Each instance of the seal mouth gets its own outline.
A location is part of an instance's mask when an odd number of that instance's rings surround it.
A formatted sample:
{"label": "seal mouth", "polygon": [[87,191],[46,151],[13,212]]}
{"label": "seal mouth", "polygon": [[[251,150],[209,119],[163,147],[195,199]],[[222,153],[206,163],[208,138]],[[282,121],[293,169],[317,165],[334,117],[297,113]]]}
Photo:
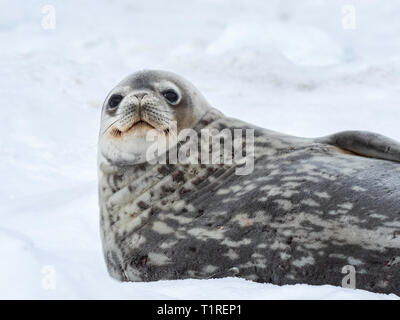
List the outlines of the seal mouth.
{"label": "seal mouth", "polygon": [[139,120],[134,122],[125,130],[121,130],[119,129],[114,127],[110,132],[112,136],[119,137],[131,131],[146,131],[150,129],[156,129],[154,126],[147,122],[143,120]]}
{"label": "seal mouth", "polygon": [[126,130],[123,132],[128,132],[135,129],[156,129],[153,125],[146,121],[141,119],[141,120],[135,122]]}

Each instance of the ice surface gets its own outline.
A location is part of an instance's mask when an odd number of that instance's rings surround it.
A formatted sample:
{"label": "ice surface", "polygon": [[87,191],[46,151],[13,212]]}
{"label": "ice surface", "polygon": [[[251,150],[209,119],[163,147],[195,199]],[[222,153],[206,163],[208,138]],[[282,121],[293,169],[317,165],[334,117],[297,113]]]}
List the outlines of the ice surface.
{"label": "ice surface", "polygon": [[[399,139],[400,21],[400,1],[352,0],[356,14],[355,30],[342,28],[343,7],[348,1],[160,1],[47,1],[56,9],[56,29],[44,30],[41,25],[43,1],[2,0],[0,15],[0,102],[2,117],[0,128],[0,298],[57,298],[218,299],[300,299],[387,299],[396,297],[330,286],[313,286],[301,285],[281,287],[236,279],[168,281],[120,284],[108,277],[103,260],[98,229],[96,150],[101,104],[107,93],[118,81],[131,72],[146,68],[171,70],[186,77],[198,87],[213,105],[229,115],[275,130],[301,136],[320,136],[346,129],[372,130]],[[55,270],[55,284],[46,282]]]}

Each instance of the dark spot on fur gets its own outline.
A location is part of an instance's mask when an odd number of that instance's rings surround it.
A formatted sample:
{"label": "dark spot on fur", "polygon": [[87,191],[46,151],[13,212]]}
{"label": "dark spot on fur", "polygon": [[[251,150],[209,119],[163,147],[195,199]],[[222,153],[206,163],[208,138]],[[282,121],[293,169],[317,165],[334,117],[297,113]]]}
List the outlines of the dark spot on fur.
{"label": "dark spot on fur", "polygon": [[162,166],[161,166],[157,169],[159,173],[163,175],[163,176],[167,176],[170,172],[170,170],[168,166],[164,165]]}
{"label": "dark spot on fur", "polygon": [[161,188],[163,192],[167,194],[170,193],[174,192],[175,190],[174,188],[167,186],[162,186]]}
{"label": "dark spot on fur", "polygon": [[142,256],[140,260],[140,262],[142,266],[146,265],[148,260],[148,256],[146,255],[144,256]]}
{"label": "dark spot on fur", "polygon": [[174,182],[183,182],[184,180],[184,173],[182,171],[178,171],[172,174],[172,178]]}
{"label": "dark spot on fur", "polygon": [[144,202],[142,201],[141,201],[137,203],[137,205],[140,209],[145,210],[149,208],[150,206]]}
{"label": "dark spot on fur", "polygon": [[203,180],[202,179],[198,177],[199,178],[194,179],[192,182],[192,184],[196,185],[200,184]]}
{"label": "dark spot on fur", "polygon": [[179,191],[179,194],[182,195],[190,191],[191,190],[189,190],[185,188],[181,188]]}
{"label": "dark spot on fur", "polygon": [[123,178],[123,175],[121,175],[115,174],[113,177],[113,181],[114,185],[117,185],[119,181],[120,182],[121,182]]}
{"label": "dark spot on fur", "polygon": [[203,209],[199,209],[198,212],[197,216],[195,217],[197,218],[203,215],[204,214],[204,210]]}

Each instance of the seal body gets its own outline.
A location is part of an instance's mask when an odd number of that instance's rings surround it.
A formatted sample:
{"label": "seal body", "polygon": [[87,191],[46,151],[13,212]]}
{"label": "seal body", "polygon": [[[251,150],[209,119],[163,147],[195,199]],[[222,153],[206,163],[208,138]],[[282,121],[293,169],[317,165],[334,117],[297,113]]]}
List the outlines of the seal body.
{"label": "seal body", "polygon": [[[101,230],[105,260],[111,276],[122,281],[151,281],[164,279],[207,278],[237,276],[256,281],[282,285],[300,283],[342,285],[344,268],[350,264],[355,270],[356,288],[388,293],[400,294],[400,165],[396,162],[359,156],[353,153],[367,153],[373,149],[372,156],[384,157],[388,153],[395,161],[398,144],[383,137],[365,133],[346,133],[358,143],[351,144],[345,134],[315,139],[293,137],[263,129],[225,116],[207,105],[191,125],[197,134],[204,129],[232,132],[236,129],[254,129],[253,153],[254,165],[251,171],[241,175],[237,174],[238,163],[158,163],[117,161],[99,152],[99,187]],[[367,144],[378,139],[378,144],[391,144],[382,148]],[[350,153],[337,146],[349,143],[346,148]],[[178,149],[190,143],[178,142]],[[238,142],[246,145],[244,138]]]}

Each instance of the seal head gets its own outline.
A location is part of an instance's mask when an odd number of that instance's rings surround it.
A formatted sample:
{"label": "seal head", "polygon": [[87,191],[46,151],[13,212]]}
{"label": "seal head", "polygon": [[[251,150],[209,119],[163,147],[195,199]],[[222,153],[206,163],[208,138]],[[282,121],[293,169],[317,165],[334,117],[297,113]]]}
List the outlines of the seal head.
{"label": "seal head", "polygon": [[148,139],[150,131],[157,136],[178,135],[181,129],[192,128],[210,107],[206,100],[196,88],[186,80],[171,72],[152,70],[146,70],[132,74],[119,83],[108,95],[103,105],[99,145],[100,155],[114,164],[132,164],[146,162],[146,151],[152,145],[153,141]]}

